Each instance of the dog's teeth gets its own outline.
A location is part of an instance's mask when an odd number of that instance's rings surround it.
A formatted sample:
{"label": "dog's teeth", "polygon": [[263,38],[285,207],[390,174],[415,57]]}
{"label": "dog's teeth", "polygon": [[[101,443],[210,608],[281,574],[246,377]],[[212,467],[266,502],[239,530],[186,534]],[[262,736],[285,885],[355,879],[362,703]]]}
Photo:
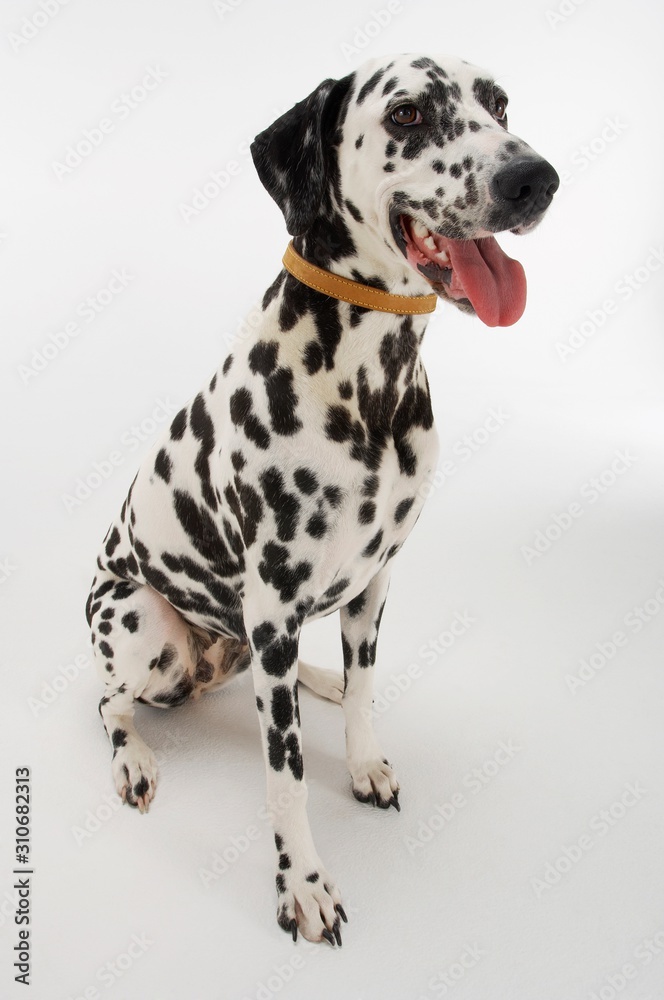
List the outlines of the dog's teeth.
{"label": "dog's teeth", "polygon": [[419,221],[415,220],[412,227],[413,235],[419,238],[429,237],[429,232],[427,228],[421,223]]}
{"label": "dog's teeth", "polygon": [[424,245],[431,250],[434,251],[436,250],[436,245],[433,236],[429,236],[423,240]]}
{"label": "dog's teeth", "polygon": [[449,262],[449,257],[448,253],[444,250],[443,250],[436,254],[437,259],[444,263]]}

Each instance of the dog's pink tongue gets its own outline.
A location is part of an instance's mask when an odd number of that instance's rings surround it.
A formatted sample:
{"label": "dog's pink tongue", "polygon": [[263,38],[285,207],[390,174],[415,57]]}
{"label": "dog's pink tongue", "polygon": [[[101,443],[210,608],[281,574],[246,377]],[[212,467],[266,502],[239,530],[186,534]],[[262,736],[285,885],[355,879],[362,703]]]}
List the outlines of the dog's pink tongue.
{"label": "dog's pink tongue", "polygon": [[452,269],[451,280],[445,283],[445,294],[454,299],[468,299],[481,320],[489,326],[508,326],[514,324],[523,314],[526,302],[526,280],[524,270],[519,262],[507,256],[493,237],[464,240],[453,239],[431,232],[411,221],[409,232],[408,259],[416,269],[430,261],[443,269],[446,265],[440,258],[441,251]]}
{"label": "dog's pink tongue", "polygon": [[480,319],[488,326],[508,326],[517,322],[524,312],[526,301],[526,279],[522,264],[507,256],[492,236],[475,240],[444,240],[445,248],[449,255],[453,270],[449,292],[456,298],[464,297],[468,298]]}

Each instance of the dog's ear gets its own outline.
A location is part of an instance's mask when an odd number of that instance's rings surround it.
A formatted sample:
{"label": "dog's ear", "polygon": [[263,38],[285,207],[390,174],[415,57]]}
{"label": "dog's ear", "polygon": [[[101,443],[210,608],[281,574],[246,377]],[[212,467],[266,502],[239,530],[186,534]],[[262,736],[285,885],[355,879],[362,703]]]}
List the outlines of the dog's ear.
{"label": "dog's ear", "polygon": [[306,98],[284,114],[256,137],[250,148],[254,163],[261,181],[284,215],[288,232],[294,236],[303,234],[310,226],[318,213],[328,179],[329,151],[334,139],[341,107],[350,90],[354,73],[339,80],[326,79]]}

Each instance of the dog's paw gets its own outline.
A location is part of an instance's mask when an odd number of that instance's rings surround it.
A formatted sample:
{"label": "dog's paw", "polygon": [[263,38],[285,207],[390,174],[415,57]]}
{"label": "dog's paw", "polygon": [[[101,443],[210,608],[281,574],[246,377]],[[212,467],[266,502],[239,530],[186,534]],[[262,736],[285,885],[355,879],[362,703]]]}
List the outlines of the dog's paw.
{"label": "dog's paw", "polygon": [[399,812],[400,808],[398,799],[399,791],[399,784],[394,771],[390,764],[384,759],[377,758],[366,762],[361,767],[351,768],[352,786],[353,794],[360,802],[367,803],[386,809],[392,806]]}
{"label": "dog's paw", "polygon": [[148,810],[149,804],[154,797],[156,789],[157,769],[157,762],[151,750],[145,745],[137,746],[135,741],[129,741],[126,746],[120,747],[113,758],[112,767],[116,789],[123,801],[136,808],[142,813]]}
{"label": "dog's paw", "polygon": [[342,919],[346,923],[347,918],[342,905],[340,892],[321,864],[308,870],[306,874],[297,875],[291,870],[278,872],[276,879],[278,897],[277,921],[284,930],[291,934],[295,942],[299,931],[308,941],[319,942],[324,939],[332,945],[342,946],[340,927]]}
{"label": "dog's paw", "polygon": [[314,667],[299,660],[298,669],[298,680],[320,697],[341,705],[344,692],[344,679],[342,674],[325,668]]}

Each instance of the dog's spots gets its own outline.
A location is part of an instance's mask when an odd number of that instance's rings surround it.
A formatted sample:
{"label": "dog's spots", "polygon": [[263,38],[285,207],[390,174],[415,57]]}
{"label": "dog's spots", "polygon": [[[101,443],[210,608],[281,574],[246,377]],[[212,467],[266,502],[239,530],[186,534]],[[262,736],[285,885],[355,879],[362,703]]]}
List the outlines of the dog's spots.
{"label": "dog's spots", "polygon": [[173,441],[179,441],[183,438],[187,425],[187,408],[183,407],[176,415],[173,419],[170,426],[170,436]]}
{"label": "dog's spots", "polygon": [[113,658],[114,654],[112,647],[104,640],[101,640],[98,646],[100,653],[105,657],[109,659]]}
{"label": "dog's spots", "polygon": [[164,646],[160,655],[157,659],[156,668],[162,672],[164,672],[176,662],[177,658],[177,648],[172,644],[167,642]]}
{"label": "dog's spots", "polygon": [[105,550],[107,556],[112,556],[120,542],[121,537],[118,528],[114,527],[110,534],[106,543]]}
{"label": "dog's spots", "polygon": [[368,558],[373,556],[378,550],[383,538],[383,531],[379,530],[373,537],[365,547],[362,552],[363,557]]}
{"label": "dog's spots", "polygon": [[360,505],[358,516],[358,522],[363,525],[367,525],[373,522],[376,515],[376,504],[372,501],[366,501]]}
{"label": "dog's spots", "polygon": [[161,448],[156,456],[154,469],[156,474],[168,484],[170,482],[172,470],[172,463],[166,450],[167,449]]}
{"label": "dog's spots", "polygon": [[343,492],[340,487],[333,485],[324,486],[323,494],[328,503],[334,508],[338,507],[342,500]]}
{"label": "dog's spots", "polygon": [[286,436],[295,434],[302,426],[301,422],[296,415],[298,399],[293,387],[293,373],[291,368],[280,367],[266,379],[266,389],[272,429],[275,433]]}
{"label": "dog's spots", "polygon": [[294,480],[297,487],[301,492],[307,495],[311,495],[318,491],[319,486],[317,478],[313,471],[308,468],[300,467],[294,471]]}
{"label": "dog's spots", "polygon": [[138,630],[139,624],[139,614],[135,611],[125,613],[121,620],[122,624],[129,632],[134,633]]}
{"label": "dog's spots", "polygon": [[112,736],[111,740],[113,746],[116,750],[127,745],[127,732],[120,728],[114,730]]}
{"label": "dog's spots", "polygon": [[400,501],[395,509],[394,516],[394,520],[397,525],[402,523],[411,509],[414,502],[414,496]]}
{"label": "dog's spots", "polygon": [[262,310],[265,311],[271,303],[277,296],[286,276],[287,272],[283,269],[282,269],[273,283],[269,286],[264,295],[262,302]]}
{"label": "dog's spots", "polygon": [[365,101],[366,97],[372,93],[380,82],[386,72],[386,68],[380,68],[363,84],[358,93],[356,100],[357,105],[361,105]]}
{"label": "dog's spots", "polygon": [[288,686],[281,684],[272,689],[272,704],[271,708],[274,725],[281,731],[288,729],[292,724],[294,715],[293,708],[293,704],[291,692]]}
{"label": "dog's spots", "polygon": [[238,496],[241,507],[237,515],[240,522],[244,544],[248,548],[253,544],[257,536],[257,529],[263,518],[263,503],[257,491],[248,483],[236,476],[235,478],[238,489]]}
{"label": "dog's spots", "polygon": [[346,199],[345,202],[346,207],[353,218],[359,223],[363,223],[364,221],[363,217],[360,211],[354,204],[350,199]]}
{"label": "dog's spots", "polygon": [[358,650],[358,665],[362,668],[367,668],[373,666],[375,661],[377,642],[377,638],[371,643],[364,639],[360,644]]}
{"label": "dog's spots", "polygon": [[309,375],[313,375],[322,368],[324,359],[322,347],[318,341],[310,341],[305,347],[303,361]]}
{"label": "dog's spots", "polygon": [[366,603],[366,592],[362,592],[354,598],[346,605],[348,614],[352,618],[354,618],[361,614],[365,607]]}
{"label": "dog's spots", "polygon": [[265,426],[253,412],[253,402],[251,392],[246,388],[239,388],[233,394],[230,401],[230,414],[232,422],[242,427],[248,439],[262,450],[267,450],[270,444],[270,434]]}
{"label": "dog's spots", "polygon": [[263,557],[258,566],[259,573],[264,583],[269,584],[278,590],[282,603],[290,602],[295,598],[302,584],[308,580],[311,575],[312,567],[308,561],[302,560],[296,563],[290,563],[288,550],[275,542],[267,542],[263,547],[262,551]]}
{"label": "dog's spots", "polygon": [[250,351],[248,357],[249,366],[252,372],[261,374],[266,377],[270,375],[276,367],[279,349],[279,345],[277,341],[259,341]]}
{"label": "dog's spots", "polygon": [[267,733],[268,753],[269,765],[276,771],[282,771],[285,765],[286,757],[286,744],[282,733],[275,726],[270,726]]}
{"label": "dog's spots", "polygon": [[288,753],[287,762],[293,776],[296,780],[301,781],[303,777],[303,759],[301,754],[299,738],[296,732],[290,732],[285,740],[285,745]]}
{"label": "dog's spots", "polygon": [[318,513],[312,515],[307,521],[305,529],[308,534],[312,537],[318,539],[322,538],[325,534],[327,530],[327,521],[323,515]]}
{"label": "dog's spots", "polygon": [[351,669],[353,661],[353,653],[352,646],[343,632],[342,631],[341,639],[343,663],[344,665],[344,671],[347,672]]}
{"label": "dog's spots", "polygon": [[190,416],[190,425],[194,437],[201,442],[195,463],[194,469],[200,480],[203,498],[213,511],[217,510],[218,502],[212,486],[210,471],[210,457],[214,449],[215,443],[214,425],[206,407],[203,395],[199,393],[192,404]]}
{"label": "dog's spots", "polygon": [[350,412],[347,408],[340,405],[328,406],[325,428],[326,436],[331,440],[338,442],[342,442],[350,439],[352,428],[352,421]]}
{"label": "dog's spots", "polygon": [[378,476],[373,474],[365,478],[362,488],[362,495],[369,497],[375,497],[380,487],[380,480]]}
{"label": "dog's spots", "polygon": [[[224,577],[233,576],[243,571],[244,561],[241,551],[231,549],[220,533],[217,523],[211,516],[207,509],[197,504],[190,494],[177,489],[173,491],[173,505],[177,518],[184,529],[192,546],[206,561],[210,570],[218,576]],[[150,567],[142,566],[144,574]]]}
{"label": "dog's spots", "polygon": [[194,689],[194,681],[190,676],[184,675],[171,689],[155,694],[151,696],[151,701],[158,704],[171,707],[175,707],[180,705],[187,701]]}
{"label": "dog's spots", "polygon": [[273,509],[277,531],[277,536],[280,541],[291,541],[295,536],[299,517],[300,503],[296,495],[285,490],[283,477],[277,467],[271,467],[259,476],[259,480],[267,505]]}
{"label": "dog's spots", "polygon": [[364,139],[364,135],[360,134],[357,138],[355,142],[355,148],[359,150],[362,146]]}

